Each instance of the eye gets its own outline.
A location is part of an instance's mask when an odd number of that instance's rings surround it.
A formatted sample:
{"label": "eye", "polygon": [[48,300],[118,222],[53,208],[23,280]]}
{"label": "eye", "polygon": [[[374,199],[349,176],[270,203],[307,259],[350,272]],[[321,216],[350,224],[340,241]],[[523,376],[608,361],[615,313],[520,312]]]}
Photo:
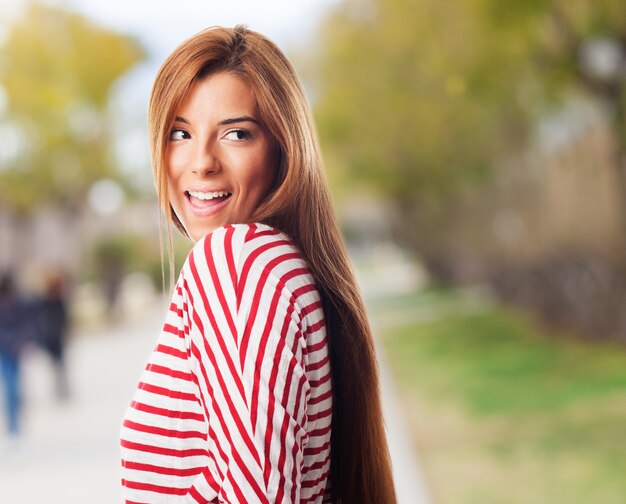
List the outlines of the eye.
{"label": "eye", "polygon": [[244,129],[235,129],[227,132],[224,138],[228,140],[240,141],[249,139],[252,136],[250,132]]}
{"label": "eye", "polygon": [[191,138],[188,132],[182,129],[172,129],[170,133],[169,139],[173,141],[176,141]]}

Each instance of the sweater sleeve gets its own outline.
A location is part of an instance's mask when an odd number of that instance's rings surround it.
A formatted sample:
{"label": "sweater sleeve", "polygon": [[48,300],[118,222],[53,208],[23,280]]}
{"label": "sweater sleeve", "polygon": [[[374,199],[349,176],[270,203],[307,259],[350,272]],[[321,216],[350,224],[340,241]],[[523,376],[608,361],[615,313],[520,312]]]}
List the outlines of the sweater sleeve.
{"label": "sweater sleeve", "polygon": [[215,231],[196,244],[184,268],[184,289],[189,313],[188,347],[193,375],[198,387],[200,400],[208,422],[207,440],[210,464],[199,477],[191,493],[201,502],[229,502],[262,503],[299,502],[302,479],[303,453],[307,443],[307,401],[310,396],[310,387],[305,371],[306,344],[302,335],[304,322],[296,293],[314,289],[314,281],[294,246],[275,230],[265,229],[261,231],[253,226],[229,226]]}

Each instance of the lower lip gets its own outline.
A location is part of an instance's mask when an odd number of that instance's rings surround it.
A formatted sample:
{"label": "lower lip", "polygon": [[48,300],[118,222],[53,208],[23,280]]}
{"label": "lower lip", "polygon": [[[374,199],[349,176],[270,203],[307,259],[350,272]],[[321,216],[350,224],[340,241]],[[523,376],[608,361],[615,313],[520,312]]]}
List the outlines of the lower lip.
{"label": "lower lip", "polygon": [[191,197],[187,195],[186,198],[187,204],[194,216],[201,217],[207,217],[212,216],[216,214],[222,210],[228,203],[232,197],[232,194],[225,199],[214,202],[211,199],[207,204],[206,202],[200,206],[199,205],[195,205]]}

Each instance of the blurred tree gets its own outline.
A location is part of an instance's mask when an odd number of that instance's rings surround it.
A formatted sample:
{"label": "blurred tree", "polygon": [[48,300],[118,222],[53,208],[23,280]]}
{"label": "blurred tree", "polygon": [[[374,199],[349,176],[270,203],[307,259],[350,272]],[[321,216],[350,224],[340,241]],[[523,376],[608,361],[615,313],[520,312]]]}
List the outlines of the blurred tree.
{"label": "blurred tree", "polygon": [[[395,224],[396,232],[426,259],[439,255],[438,233],[433,233],[448,205],[464,187],[489,177],[494,163],[523,144],[532,110],[526,103],[534,90],[530,83],[515,89],[522,75],[528,73],[529,45],[522,36],[500,40],[494,36],[495,26],[487,22],[483,0],[443,3],[432,0],[363,0],[344,2],[322,28],[318,80],[319,101],[315,109],[322,139],[333,172],[339,173],[338,184],[352,189],[360,184],[373,187],[397,206],[399,219]],[[419,236],[429,236],[429,240],[420,240]]]}
{"label": "blurred tree", "polygon": [[[496,0],[484,0],[488,23],[497,28],[496,36],[498,40],[521,35],[527,39],[533,78],[541,85],[544,99],[560,101],[571,90],[587,93],[606,106],[609,112],[616,140],[614,166],[620,186],[620,196],[623,237],[626,241],[626,6],[622,0],[535,0],[518,4],[507,3]],[[523,83],[517,83],[513,91]]]}
{"label": "blurred tree", "polygon": [[115,124],[115,119],[107,116],[106,109],[110,91],[117,78],[143,58],[144,52],[134,39],[102,28],[78,14],[45,5],[31,4],[11,28],[7,38],[0,50],[0,83],[6,94],[6,108],[0,119],[0,135],[7,148],[0,158],[0,200],[4,208],[13,212],[27,213],[39,205],[48,203],[68,209],[77,209],[83,205],[89,185],[100,178],[115,176],[116,168],[110,156],[110,130]]}
{"label": "blurred tree", "polygon": [[[488,179],[494,170],[511,160],[522,157],[534,123],[549,102],[564,97],[568,88],[585,86],[593,93],[610,101],[623,154],[626,141],[624,114],[626,103],[626,10],[622,0],[533,0],[512,3],[495,0],[470,0],[442,3],[435,0],[349,0],[341,4],[321,27],[319,57],[315,74],[318,100],[316,114],[328,163],[338,185],[352,189],[360,185],[372,188],[394,203],[398,210],[395,225],[398,235],[410,244],[427,262],[441,259],[443,233],[439,232],[445,214],[465,187]],[[608,41],[622,53],[615,79],[609,83],[604,75],[591,75],[583,60],[584,51],[594,39]],[[626,175],[622,175],[624,218],[626,231]]]}

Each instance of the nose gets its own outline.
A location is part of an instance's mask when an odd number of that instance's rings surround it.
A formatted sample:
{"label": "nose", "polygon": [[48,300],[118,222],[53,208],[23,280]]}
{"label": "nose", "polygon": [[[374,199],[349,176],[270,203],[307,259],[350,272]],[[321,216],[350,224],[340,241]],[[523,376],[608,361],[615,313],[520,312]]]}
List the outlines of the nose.
{"label": "nose", "polygon": [[191,167],[191,172],[201,177],[216,173],[221,170],[220,162],[209,142],[203,144],[199,144],[194,155]]}

